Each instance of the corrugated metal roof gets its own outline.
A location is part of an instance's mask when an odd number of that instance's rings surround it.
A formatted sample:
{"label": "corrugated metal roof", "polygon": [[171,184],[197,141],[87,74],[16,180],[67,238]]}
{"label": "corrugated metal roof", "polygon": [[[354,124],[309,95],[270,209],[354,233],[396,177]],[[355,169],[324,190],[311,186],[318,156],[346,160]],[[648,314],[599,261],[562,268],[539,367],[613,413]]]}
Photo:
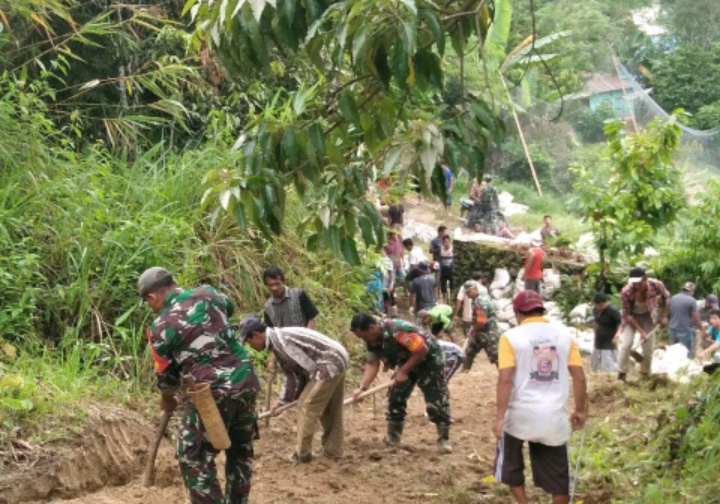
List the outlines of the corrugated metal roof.
{"label": "corrugated metal roof", "polygon": [[593,94],[597,94],[611,92],[630,88],[630,83],[627,82],[617,77],[596,74],[589,79],[586,85],[587,89]]}

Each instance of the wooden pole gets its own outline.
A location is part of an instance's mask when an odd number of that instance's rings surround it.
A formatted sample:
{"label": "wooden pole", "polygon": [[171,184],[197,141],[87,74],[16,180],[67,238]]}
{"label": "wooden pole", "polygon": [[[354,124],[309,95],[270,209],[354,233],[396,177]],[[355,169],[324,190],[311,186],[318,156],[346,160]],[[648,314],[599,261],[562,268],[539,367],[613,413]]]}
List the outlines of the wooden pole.
{"label": "wooden pole", "polygon": [[501,75],[501,81],[503,85],[510,103],[510,107],[519,135],[522,145],[532,173],[537,190],[540,196],[542,196],[542,190],[537,175],[524,135],[523,131],[508,88],[505,79]]}
{"label": "wooden pole", "polygon": [[[621,82],[624,102],[632,104],[628,99],[626,90],[624,84],[622,84],[622,76],[621,76],[618,62],[616,57],[613,53],[612,58],[613,62],[618,78]],[[639,132],[639,131],[634,112],[634,107],[631,107],[631,111],[630,115],[633,125],[635,134]]]}
{"label": "wooden pole", "polygon": [[165,432],[171,416],[171,412],[164,411],[157,429],[155,437],[150,447],[144,475],[143,484],[144,487],[150,487],[154,485],[155,479],[155,463],[160,443]]}
{"label": "wooden pole", "polygon": [[[378,392],[389,388],[393,385],[394,381],[390,381],[372,388],[362,393],[358,396],[358,400],[364,398],[374,394]],[[284,405],[278,408],[277,413],[278,414],[294,407],[297,405],[297,401],[295,401]],[[264,419],[272,416],[270,411],[265,411],[258,416],[258,419]],[[348,405],[352,404],[356,402],[354,396],[345,400],[343,404]]]}
{"label": "wooden pole", "polygon": [[[267,384],[265,406],[265,410],[268,411],[270,410],[272,397],[272,388],[276,375],[276,371],[271,371],[267,379],[268,380]],[[270,417],[266,417],[264,425],[265,427],[269,427]]]}

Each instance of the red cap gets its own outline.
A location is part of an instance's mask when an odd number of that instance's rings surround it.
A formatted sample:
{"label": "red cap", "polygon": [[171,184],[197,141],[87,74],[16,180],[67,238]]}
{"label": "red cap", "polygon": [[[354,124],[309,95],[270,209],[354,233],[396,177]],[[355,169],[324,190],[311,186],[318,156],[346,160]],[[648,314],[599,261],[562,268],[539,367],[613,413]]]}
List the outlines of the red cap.
{"label": "red cap", "polygon": [[523,290],[514,297],[513,304],[513,310],[520,312],[528,312],[540,308],[544,308],[543,300],[540,294],[532,290]]}

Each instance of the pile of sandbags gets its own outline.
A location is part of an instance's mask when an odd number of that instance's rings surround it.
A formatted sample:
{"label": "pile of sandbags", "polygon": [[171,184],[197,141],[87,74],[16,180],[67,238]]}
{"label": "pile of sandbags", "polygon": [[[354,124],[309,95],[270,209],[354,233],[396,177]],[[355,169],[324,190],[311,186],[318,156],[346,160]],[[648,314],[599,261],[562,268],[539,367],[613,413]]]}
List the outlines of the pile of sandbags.
{"label": "pile of sandbags", "polygon": [[497,300],[512,297],[513,287],[510,273],[505,269],[500,268],[495,270],[495,275],[493,281],[490,286],[490,294],[493,299]]}
{"label": "pile of sandbags", "polygon": [[516,203],[513,201],[514,199],[513,195],[506,191],[502,191],[498,196],[498,199],[500,210],[506,217],[519,214],[527,213],[529,209],[528,206]]}
{"label": "pile of sandbags", "polygon": [[582,330],[575,328],[571,330],[573,331],[576,343],[581,352],[588,354],[592,353],[594,349],[594,330]]}
{"label": "pile of sandbags", "polygon": [[542,294],[545,299],[549,299],[552,293],[556,290],[561,287],[561,278],[559,272],[552,268],[547,268],[543,270],[543,285]]}
{"label": "pile of sandbags", "polygon": [[505,310],[509,307],[512,308],[512,299],[510,298],[501,298],[499,299],[493,299],[492,301],[495,308],[496,312],[500,312]]}
{"label": "pile of sandbags", "polygon": [[521,232],[517,234],[515,238],[512,242],[513,244],[530,245],[532,241],[532,239],[530,235],[524,231],[521,231]]}
{"label": "pile of sandbags", "polygon": [[437,229],[427,224],[417,221],[409,220],[405,222],[402,231],[402,235],[403,239],[412,238],[410,239],[428,243],[437,236]]}
{"label": "pile of sandbags", "polygon": [[703,370],[702,364],[693,359],[689,359],[687,348],[683,345],[678,343],[664,348],[659,348],[654,351],[651,369],[651,374],[665,374],[670,380],[682,383],[688,383],[693,375],[701,374]]}

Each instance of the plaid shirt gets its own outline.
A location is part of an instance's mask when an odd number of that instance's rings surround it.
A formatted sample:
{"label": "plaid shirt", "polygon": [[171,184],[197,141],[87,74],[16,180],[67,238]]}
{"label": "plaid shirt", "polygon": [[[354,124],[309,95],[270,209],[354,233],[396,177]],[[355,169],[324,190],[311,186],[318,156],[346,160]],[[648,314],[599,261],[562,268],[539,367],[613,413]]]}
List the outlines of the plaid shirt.
{"label": "plaid shirt", "polygon": [[[660,318],[660,307],[665,307],[669,306],[670,294],[662,282],[655,279],[647,279],[647,306],[652,318],[653,324],[657,325]],[[628,284],[621,290],[622,314],[623,327],[628,324],[633,314],[633,308],[635,303],[636,287],[639,284]]]}
{"label": "plaid shirt", "polygon": [[309,381],[325,381],[330,380],[345,372],[349,363],[348,353],[340,343],[316,331],[302,327],[287,327],[283,328],[267,328],[266,333],[271,350],[275,356],[283,375],[283,388],[279,398],[283,404],[297,400]]}

